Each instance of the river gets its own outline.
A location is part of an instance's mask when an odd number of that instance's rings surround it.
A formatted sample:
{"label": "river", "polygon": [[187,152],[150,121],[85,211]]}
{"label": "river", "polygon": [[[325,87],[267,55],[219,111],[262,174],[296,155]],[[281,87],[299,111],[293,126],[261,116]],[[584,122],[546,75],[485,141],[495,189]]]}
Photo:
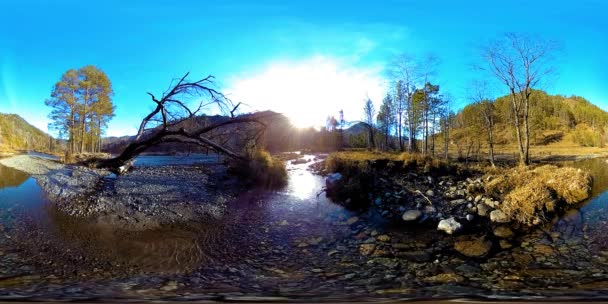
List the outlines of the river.
{"label": "river", "polygon": [[[548,296],[571,296],[603,298],[608,287],[608,237],[604,231],[608,222],[606,202],[608,198],[608,164],[604,158],[577,161],[571,165],[591,170],[594,177],[593,198],[541,228],[513,240],[513,249],[494,249],[490,256],[482,259],[464,258],[451,249],[454,239],[430,229],[388,226],[371,211],[359,215],[331,202],[321,193],[325,181],[307,168],[311,164],[288,165],[289,183],[285,189],[275,192],[247,190],[230,203],[221,222],[175,225],[147,231],[126,231],[93,221],[72,218],[54,210],[33,178],[19,171],[0,166],[0,299],[135,299],[242,300],[254,298],[269,301],[287,299],[358,299],[456,297],[482,296],[497,299]],[[192,158],[159,156],[147,156],[135,163],[142,166],[215,162],[215,157],[197,156]],[[377,249],[372,256],[361,255],[360,248],[370,243]],[[447,284],[428,281],[439,276],[456,278]]]}

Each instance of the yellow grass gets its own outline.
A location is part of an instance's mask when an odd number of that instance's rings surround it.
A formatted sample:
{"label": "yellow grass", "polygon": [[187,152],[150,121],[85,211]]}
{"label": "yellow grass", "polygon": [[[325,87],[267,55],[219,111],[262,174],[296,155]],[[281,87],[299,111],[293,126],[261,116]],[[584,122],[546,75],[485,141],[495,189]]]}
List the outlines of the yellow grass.
{"label": "yellow grass", "polygon": [[545,212],[552,212],[559,202],[574,204],[582,201],[588,198],[591,191],[592,179],[590,174],[580,169],[565,167],[561,168],[551,165],[546,165],[535,168],[529,168],[519,167],[503,170],[499,173],[492,174],[492,179],[485,186],[486,193],[503,201],[499,208],[513,219],[527,225],[535,225],[540,223],[544,220],[543,216]]}

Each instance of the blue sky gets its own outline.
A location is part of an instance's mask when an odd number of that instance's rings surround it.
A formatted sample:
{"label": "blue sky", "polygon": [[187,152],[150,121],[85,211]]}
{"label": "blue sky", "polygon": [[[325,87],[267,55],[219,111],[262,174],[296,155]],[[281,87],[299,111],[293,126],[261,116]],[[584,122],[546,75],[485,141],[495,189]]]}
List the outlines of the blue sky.
{"label": "blue sky", "polygon": [[[466,89],[470,81],[481,76],[470,67],[480,61],[479,46],[505,32],[523,32],[558,41],[562,46],[555,63],[558,73],[543,88],[551,93],[582,96],[608,110],[608,26],[605,15],[608,5],[599,0],[557,1],[388,1],[212,1],[148,0],[121,1],[1,0],[0,5],[0,112],[18,113],[45,131],[50,110],[43,105],[53,85],[67,69],[93,64],[105,71],[113,82],[117,114],[108,131],[109,135],[132,134],[140,120],[152,106],[146,92],[162,93],[172,79],[189,71],[195,76],[215,75],[220,88],[234,100],[246,102],[249,110],[275,109],[286,113],[301,125],[323,122],[325,117],[343,108],[347,119],[360,119],[364,99],[368,96],[378,103],[388,86],[386,68],[396,54],[408,53],[418,57],[431,52],[441,59],[434,82],[440,84],[443,92],[452,95],[454,107],[460,107],[466,103]],[[504,94],[499,86],[494,94]]]}

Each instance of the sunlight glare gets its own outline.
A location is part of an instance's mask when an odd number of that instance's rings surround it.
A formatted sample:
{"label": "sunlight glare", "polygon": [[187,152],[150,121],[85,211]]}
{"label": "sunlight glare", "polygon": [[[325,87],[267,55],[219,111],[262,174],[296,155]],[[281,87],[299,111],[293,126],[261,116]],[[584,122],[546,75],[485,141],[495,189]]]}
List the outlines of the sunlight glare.
{"label": "sunlight glare", "polygon": [[364,101],[368,96],[378,105],[384,93],[384,81],[381,76],[380,69],[364,69],[346,65],[337,60],[324,57],[315,57],[311,59],[298,62],[277,62],[269,65],[259,73],[249,73],[247,76],[235,79],[226,91],[232,100],[255,106],[255,110],[263,110],[272,109],[286,115],[297,128],[325,126],[326,118],[330,115],[337,116],[339,111],[343,108],[346,120],[357,120],[361,118]]}

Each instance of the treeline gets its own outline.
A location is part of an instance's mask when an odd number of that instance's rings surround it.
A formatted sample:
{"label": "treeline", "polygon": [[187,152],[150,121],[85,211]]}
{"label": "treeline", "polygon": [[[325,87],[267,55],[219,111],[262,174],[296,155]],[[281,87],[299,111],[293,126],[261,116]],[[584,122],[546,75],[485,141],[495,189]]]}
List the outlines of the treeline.
{"label": "treeline", "polygon": [[88,152],[100,152],[102,137],[109,121],[114,115],[114,107],[112,100],[113,91],[110,80],[104,72],[96,67],[89,65],[76,70],[72,69],[65,72],[59,81],[55,84],[49,99],[45,101],[46,105],[53,108],[49,116],[52,121],[49,127],[58,131],[60,138],[67,138],[68,142],[66,152],[70,154]]}
{"label": "treeline", "polygon": [[54,139],[42,131],[31,125],[21,117],[15,114],[0,114],[0,150],[10,151],[21,150],[31,150],[41,152],[55,152],[61,148],[60,142]]}

